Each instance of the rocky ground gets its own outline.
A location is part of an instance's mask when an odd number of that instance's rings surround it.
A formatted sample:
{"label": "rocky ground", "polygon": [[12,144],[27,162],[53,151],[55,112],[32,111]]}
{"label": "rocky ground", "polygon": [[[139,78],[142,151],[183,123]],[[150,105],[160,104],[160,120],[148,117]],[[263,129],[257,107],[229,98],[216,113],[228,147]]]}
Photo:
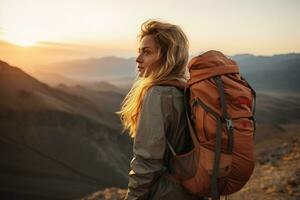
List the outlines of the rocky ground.
{"label": "rocky ground", "polygon": [[264,151],[257,155],[257,162],[254,173],[247,185],[243,189],[237,193],[228,197],[229,200],[247,199],[252,200],[256,199],[285,200],[289,199],[292,200],[300,200],[300,138],[295,137],[290,140],[281,144],[272,150]]}
{"label": "rocky ground", "polygon": [[[256,166],[253,174],[250,180],[244,188],[238,192],[227,197],[228,200],[237,200],[239,199],[256,200],[264,199],[262,200],[300,200],[300,136],[298,137],[294,137],[280,144],[262,151],[258,152]],[[120,200],[124,198],[126,190],[115,188],[110,188],[95,193],[87,197],[82,198],[81,200]]]}
{"label": "rocky ground", "polygon": [[125,197],[126,191],[125,189],[113,188],[107,188],[107,189],[100,191],[97,192],[89,196],[83,198],[80,200],[121,200]]}

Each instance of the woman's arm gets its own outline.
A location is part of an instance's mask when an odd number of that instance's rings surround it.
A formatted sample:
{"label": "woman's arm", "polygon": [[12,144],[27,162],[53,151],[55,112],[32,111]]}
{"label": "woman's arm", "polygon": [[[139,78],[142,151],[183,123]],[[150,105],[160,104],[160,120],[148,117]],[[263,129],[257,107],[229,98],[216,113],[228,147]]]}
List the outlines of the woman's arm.
{"label": "woman's arm", "polygon": [[128,190],[125,199],[128,200],[136,200],[149,199],[150,190],[158,179],[165,169],[164,161],[163,160],[166,148],[166,139],[167,119],[168,115],[171,111],[171,95],[162,95],[158,88],[154,86],[148,92],[143,101],[139,123],[138,122],[136,136],[134,140],[133,153],[133,158],[130,165],[131,169],[129,173],[129,177]]}

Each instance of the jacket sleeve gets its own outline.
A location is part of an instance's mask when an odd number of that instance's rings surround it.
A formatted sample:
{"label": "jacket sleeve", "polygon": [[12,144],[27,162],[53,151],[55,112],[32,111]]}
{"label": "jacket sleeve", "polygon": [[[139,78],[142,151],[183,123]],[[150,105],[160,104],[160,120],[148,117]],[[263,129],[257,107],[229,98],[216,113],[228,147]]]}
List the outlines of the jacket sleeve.
{"label": "jacket sleeve", "polygon": [[170,110],[169,105],[171,101],[171,95],[163,95],[153,86],[148,92],[144,99],[141,110],[140,119],[137,125],[137,131],[133,146],[133,158],[130,164],[130,167],[128,188],[125,200],[140,200],[149,199],[150,189],[158,179],[165,169],[163,158],[166,148],[166,130],[168,125],[167,120]]}

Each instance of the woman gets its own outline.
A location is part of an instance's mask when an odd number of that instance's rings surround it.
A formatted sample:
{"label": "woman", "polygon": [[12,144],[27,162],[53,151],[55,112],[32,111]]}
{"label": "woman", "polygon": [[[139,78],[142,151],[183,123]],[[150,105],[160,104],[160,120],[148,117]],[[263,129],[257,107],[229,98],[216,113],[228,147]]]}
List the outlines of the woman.
{"label": "woman", "polygon": [[[129,176],[128,190],[125,199],[130,200],[150,199],[153,200],[165,200],[170,199],[175,200],[193,200],[198,198],[189,193],[185,188],[178,183],[167,178],[165,174],[172,172],[172,166],[168,166],[171,148],[178,154],[186,152],[189,141],[186,122],[183,97],[183,91],[173,86],[165,85],[166,81],[175,81],[182,85],[187,81],[187,70],[186,65],[188,61],[188,41],[186,36],[179,26],[154,20],[149,20],[142,24],[139,40],[138,56],[136,60],[139,74],[131,89],[123,101],[121,111],[118,112],[124,127],[123,131],[129,129],[130,136],[134,138],[133,153],[133,158],[130,164],[131,169]],[[167,140],[171,147],[169,148]]]}

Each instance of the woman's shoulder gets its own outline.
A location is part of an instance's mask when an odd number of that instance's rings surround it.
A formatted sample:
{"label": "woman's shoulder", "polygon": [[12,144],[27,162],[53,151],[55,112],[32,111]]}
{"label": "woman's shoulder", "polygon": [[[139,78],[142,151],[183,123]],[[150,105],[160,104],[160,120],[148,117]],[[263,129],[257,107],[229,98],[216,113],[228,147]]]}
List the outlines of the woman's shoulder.
{"label": "woman's shoulder", "polygon": [[174,86],[167,86],[155,85],[150,88],[148,92],[150,96],[152,93],[152,95],[169,96],[183,96],[183,91]]}
{"label": "woman's shoulder", "polygon": [[163,86],[155,85],[150,88],[144,98],[143,103],[143,107],[147,110],[152,113],[156,113],[155,115],[159,112],[163,113],[164,118],[167,118],[172,115],[173,112],[177,113],[177,114],[182,112],[184,108],[184,104],[183,91],[173,86]]}
{"label": "woman's shoulder", "polygon": [[162,110],[163,109],[165,113],[169,113],[170,114],[172,112],[173,108],[176,108],[178,113],[183,109],[183,104],[184,100],[183,95],[183,91],[173,86],[165,86],[155,85],[150,88],[147,93],[145,97],[144,104],[146,104],[153,108],[153,107],[157,107],[159,104]]}

